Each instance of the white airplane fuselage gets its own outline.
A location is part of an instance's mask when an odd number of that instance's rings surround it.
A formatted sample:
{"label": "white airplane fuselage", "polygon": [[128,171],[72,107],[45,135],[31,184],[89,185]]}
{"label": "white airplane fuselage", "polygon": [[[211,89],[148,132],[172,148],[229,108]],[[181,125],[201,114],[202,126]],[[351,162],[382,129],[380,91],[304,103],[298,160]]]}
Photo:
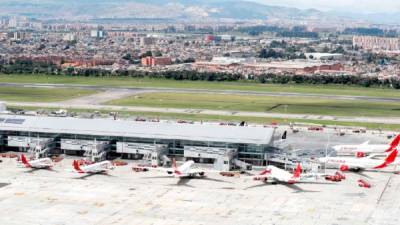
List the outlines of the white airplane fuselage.
{"label": "white airplane fuselage", "polygon": [[41,169],[45,168],[49,168],[53,166],[53,163],[51,159],[49,158],[40,158],[40,159],[29,161],[28,160],[28,164],[24,164],[26,168],[27,167]]}
{"label": "white airplane fuselage", "polygon": [[105,172],[114,168],[111,162],[109,161],[103,161],[101,162],[100,162],[84,166],[80,167],[81,172],[84,173],[98,173]]}
{"label": "white airplane fuselage", "polygon": [[179,178],[188,177],[192,177],[197,175],[198,174],[200,173],[196,172],[190,172],[193,170],[191,169],[194,164],[194,161],[191,160],[186,162],[180,166],[175,168],[175,169],[173,168],[167,172],[170,174],[172,173],[173,176]]}
{"label": "white airplane fuselage", "polygon": [[[332,168],[337,168],[342,170],[353,169],[357,170],[360,169],[376,169],[375,167],[381,165],[385,162],[384,159],[377,159],[369,158],[363,157],[365,158],[345,157],[324,157],[318,159],[320,163],[325,164],[326,164],[327,167]],[[398,165],[399,162],[397,160],[392,163],[392,165]]]}
{"label": "white airplane fuselage", "polygon": [[360,144],[362,145],[339,145],[333,146],[333,149],[339,154],[355,154],[359,152],[367,154],[373,154],[384,153],[392,146],[388,145],[364,145]]}

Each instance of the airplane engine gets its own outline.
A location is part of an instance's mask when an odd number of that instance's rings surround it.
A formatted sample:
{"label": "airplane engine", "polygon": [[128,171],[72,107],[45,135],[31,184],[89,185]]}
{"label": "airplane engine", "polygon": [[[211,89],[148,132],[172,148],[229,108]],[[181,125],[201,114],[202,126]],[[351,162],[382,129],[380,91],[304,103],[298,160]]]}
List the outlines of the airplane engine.
{"label": "airplane engine", "polygon": [[365,153],[363,152],[356,152],[356,157],[359,158],[365,157]]}
{"label": "airplane engine", "polygon": [[167,171],[167,174],[173,174],[173,172],[171,171]]}
{"label": "airplane engine", "polygon": [[253,180],[258,181],[266,182],[268,178],[266,177],[254,177]]}
{"label": "airplane engine", "polygon": [[200,172],[199,174],[200,176],[204,176],[206,174],[204,172]]}
{"label": "airplane engine", "polygon": [[341,165],[339,169],[341,170],[339,171],[348,171],[349,169],[350,168],[346,165]]}

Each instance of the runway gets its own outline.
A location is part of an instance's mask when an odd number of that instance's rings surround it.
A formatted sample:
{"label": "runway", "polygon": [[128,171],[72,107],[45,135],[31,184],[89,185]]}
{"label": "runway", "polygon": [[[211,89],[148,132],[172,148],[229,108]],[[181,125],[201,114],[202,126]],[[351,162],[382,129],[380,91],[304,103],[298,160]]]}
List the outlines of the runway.
{"label": "runway", "polygon": [[209,115],[230,116],[253,117],[279,118],[288,119],[296,119],[329,121],[348,122],[373,123],[390,124],[400,124],[400,117],[356,117],[334,116],[320,115],[298,114],[269,113],[263,112],[230,111],[218,110],[194,109],[165,108],[157,107],[123,106],[104,105],[94,104],[69,104],[64,102],[56,103],[43,103],[21,102],[7,102],[6,100],[7,105],[17,107],[36,107],[70,109],[82,109],[99,110],[116,111],[139,112],[171,113],[182,114],[198,114]]}
{"label": "runway", "polygon": [[336,95],[314,94],[303,93],[283,92],[267,92],[251,91],[229,90],[201,89],[175,88],[146,87],[127,87],[121,86],[117,87],[113,86],[91,85],[67,84],[54,84],[32,83],[0,83],[0,87],[23,87],[50,88],[76,88],[83,89],[100,90],[107,91],[120,90],[136,92],[164,92],[187,93],[204,93],[227,94],[247,95],[264,96],[289,97],[313,97],[330,99],[343,100],[358,100],[374,102],[400,102],[400,98],[379,97],[361,96]]}

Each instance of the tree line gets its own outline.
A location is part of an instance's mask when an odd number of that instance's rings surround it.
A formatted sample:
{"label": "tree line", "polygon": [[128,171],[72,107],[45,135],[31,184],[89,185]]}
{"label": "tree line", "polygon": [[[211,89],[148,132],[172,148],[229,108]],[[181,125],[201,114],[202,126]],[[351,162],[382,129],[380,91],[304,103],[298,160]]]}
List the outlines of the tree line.
{"label": "tree line", "polygon": [[152,78],[159,78],[175,80],[210,81],[228,81],[251,80],[260,83],[295,84],[313,84],[320,85],[329,84],[352,85],[367,87],[384,87],[400,89],[400,78],[394,78],[381,80],[376,77],[372,77],[348,75],[320,75],[316,74],[310,75],[280,74],[267,73],[260,75],[245,75],[236,73],[214,72],[203,72],[191,70],[173,71],[153,71],[131,70],[109,70],[97,68],[75,68],[71,67],[63,69],[52,63],[40,62],[35,62],[24,60],[22,61],[16,61],[9,64],[0,64],[0,73],[5,74],[37,74],[58,75],[75,76],[98,77],[123,76],[128,77],[143,78],[147,77]]}

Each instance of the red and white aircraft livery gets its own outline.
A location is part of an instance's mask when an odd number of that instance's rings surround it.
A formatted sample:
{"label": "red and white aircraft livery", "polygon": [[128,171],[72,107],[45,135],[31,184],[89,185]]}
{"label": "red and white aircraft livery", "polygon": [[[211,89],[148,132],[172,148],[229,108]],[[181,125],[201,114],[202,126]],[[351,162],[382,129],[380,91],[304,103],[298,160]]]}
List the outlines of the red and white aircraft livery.
{"label": "red and white aircraft livery", "polygon": [[289,184],[293,184],[299,181],[301,177],[301,173],[302,169],[300,164],[298,164],[293,174],[292,174],[287,171],[274,166],[269,166],[259,174],[255,176],[254,176],[253,180],[258,180],[266,182],[270,180],[273,182],[285,183]]}
{"label": "red and white aircraft livery", "polygon": [[23,153],[21,156],[21,161],[26,168],[41,169],[48,169],[52,167],[53,167],[53,163],[51,159],[49,158],[42,158],[34,160],[28,161]]}
{"label": "red and white aircraft livery", "polygon": [[399,145],[400,141],[400,135],[399,133],[392,141],[389,145],[385,145],[381,144],[370,145],[368,141],[364,143],[356,145],[339,145],[333,146],[333,149],[339,154],[354,154],[358,157],[364,157],[366,153],[367,154],[373,154],[389,152],[393,150]]}
{"label": "red and white aircraft livery", "polygon": [[321,163],[325,163],[328,167],[332,167],[340,169],[341,171],[354,170],[352,171],[369,170],[378,170],[386,167],[394,162],[395,162],[398,152],[396,148],[387,155],[385,159],[373,159],[374,155],[367,157],[362,158],[346,157],[325,157],[317,159]]}
{"label": "red and white aircraft livery", "polygon": [[114,167],[110,161],[104,161],[88,165],[82,166],[80,166],[78,161],[76,160],[73,161],[73,166],[75,170],[79,173],[95,174],[100,173],[105,173],[109,171],[110,170],[114,169]]}
{"label": "red and white aircraft livery", "polygon": [[155,168],[151,167],[143,167],[152,170],[164,172],[165,172],[170,175],[177,178],[189,178],[198,176],[202,177],[205,175],[205,171],[200,169],[193,169],[192,166],[194,165],[194,161],[191,160],[186,162],[177,168],[175,159],[173,159],[172,168],[168,168],[158,167]]}

